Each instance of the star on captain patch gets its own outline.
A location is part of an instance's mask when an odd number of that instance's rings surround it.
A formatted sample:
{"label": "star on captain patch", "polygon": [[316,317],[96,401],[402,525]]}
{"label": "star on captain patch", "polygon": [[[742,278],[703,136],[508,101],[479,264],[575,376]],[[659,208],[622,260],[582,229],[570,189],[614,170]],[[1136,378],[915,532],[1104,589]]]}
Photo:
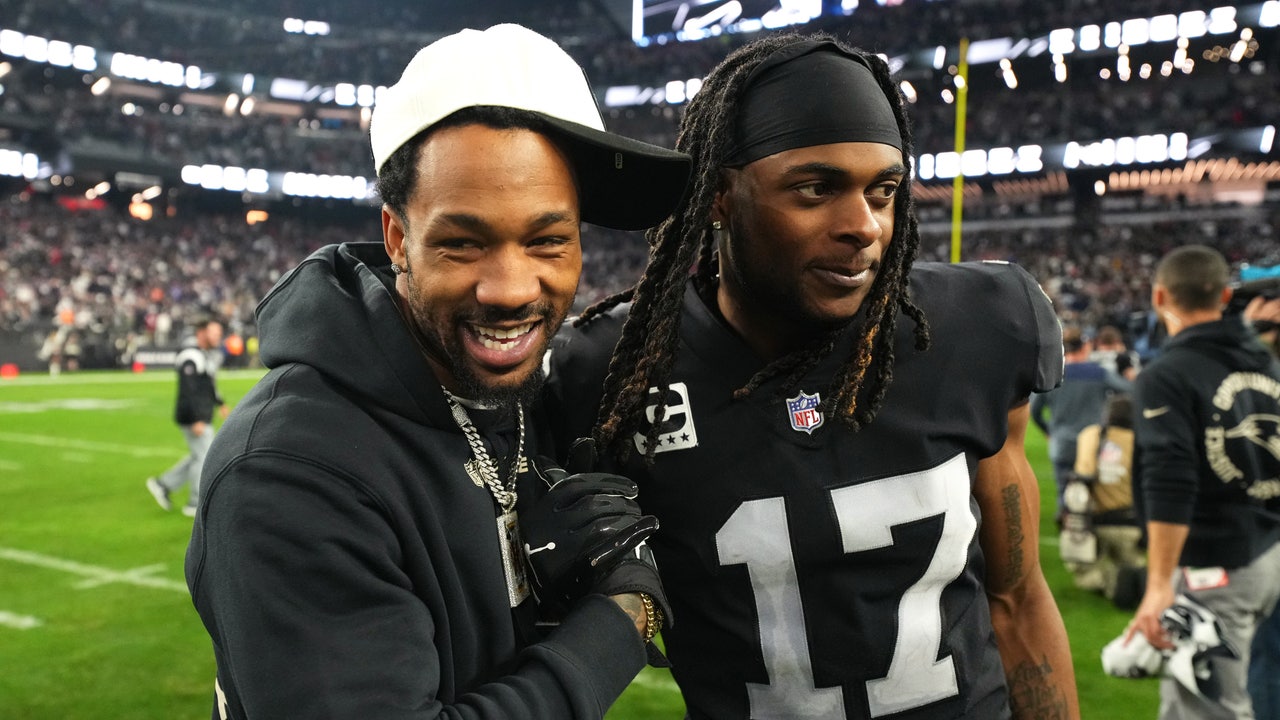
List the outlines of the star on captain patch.
{"label": "star on captain patch", "polygon": [[786,400],[789,421],[793,430],[810,434],[823,425],[824,417],[818,407],[821,401],[819,392],[811,395],[802,392],[797,396]]}

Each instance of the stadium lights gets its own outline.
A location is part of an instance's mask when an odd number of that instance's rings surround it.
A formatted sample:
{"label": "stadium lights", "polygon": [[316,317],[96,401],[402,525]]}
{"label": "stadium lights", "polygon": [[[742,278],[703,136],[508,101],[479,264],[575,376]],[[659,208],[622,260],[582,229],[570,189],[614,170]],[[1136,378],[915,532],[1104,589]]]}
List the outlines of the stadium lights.
{"label": "stadium lights", "polygon": [[1012,67],[1012,64],[1008,58],[1005,58],[1000,61],[1000,65],[1004,81],[1009,89],[1017,89],[1018,85],[1017,77]]}
{"label": "stadium lights", "polygon": [[41,163],[38,157],[33,153],[24,153],[18,150],[6,149],[0,149],[0,174],[13,177],[21,177],[31,180],[38,177]]}
{"label": "stadium lights", "polygon": [[1268,125],[1263,130],[1259,147],[1259,151],[1263,153],[1270,153],[1272,149],[1274,141],[1276,129],[1274,125]]}
{"label": "stadium lights", "polygon": [[154,216],[154,209],[149,203],[133,202],[128,207],[128,211],[131,217],[145,222],[151,220]]}
{"label": "stadium lights", "polygon": [[283,28],[285,32],[293,34],[320,35],[329,35],[331,31],[331,27],[329,23],[323,21],[305,20],[297,18],[286,18],[283,22]]}
{"label": "stadium lights", "polygon": [[230,93],[225,100],[223,107],[224,114],[230,116],[234,114],[239,106],[240,102],[240,96],[235,93]]}
{"label": "stadium lights", "polygon": [[900,89],[907,101],[913,104],[917,102],[918,98],[917,92],[913,85],[907,80],[900,81]]}
{"label": "stadium lights", "polygon": [[336,175],[319,175],[308,173],[289,172],[284,174],[280,188],[282,193],[289,196],[343,199],[363,199],[368,197],[374,186],[363,177],[355,177]]}
{"label": "stadium lights", "polygon": [[34,62],[51,64],[63,67],[70,67],[87,72],[91,72],[97,69],[96,51],[90,47],[82,45],[74,45],[65,41],[53,40],[8,29],[0,29],[0,53],[14,57],[19,57]]}
{"label": "stadium lights", "polygon": [[1042,155],[1044,150],[1038,145],[1027,145],[1016,148],[1000,147],[987,150],[977,149],[965,151],[962,156],[954,152],[920,155],[917,164],[917,180],[949,179],[961,174],[967,177],[979,177],[987,175],[1004,175],[1014,173],[1036,173],[1043,169]]}
{"label": "stadium lights", "polygon": [[102,76],[92,84],[90,91],[93,96],[102,96],[111,86],[111,79],[107,76]]}
{"label": "stadium lights", "polygon": [[1280,0],[1269,0],[1262,5],[1260,13],[1259,23],[1260,27],[1269,28],[1280,25]]}
{"label": "stadium lights", "polygon": [[193,65],[187,66],[180,63],[116,52],[111,54],[110,67],[111,74],[128,79],[166,85],[173,87],[186,87],[192,89],[201,89],[212,83],[212,78],[207,82],[199,67]]}
{"label": "stadium lights", "polygon": [[[1082,26],[1078,31],[1079,37],[1078,47],[1082,52],[1091,52],[1099,50],[1101,46],[1101,27],[1095,24]],[[1061,56],[1060,52],[1057,56]]]}
{"label": "stadium lights", "polygon": [[1184,133],[1175,133],[1170,135],[1157,134],[1101,140],[1086,144],[1073,141],[1067,144],[1062,163],[1065,168],[1074,169],[1082,166],[1099,167],[1186,160],[1188,156],[1188,136]]}
{"label": "stadium lights", "polygon": [[256,100],[251,96],[244,99],[240,106],[239,111],[242,116],[249,116],[253,112],[256,105]]}
{"label": "stadium lights", "polygon": [[184,183],[212,190],[245,191],[258,194],[270,192],[267,170],[256,168],[244,168],[232,166],[225,167],[211,164],[184,166],[181,171],[181,178]]}
{"label": "stadium lights", "polygon": [[1063,57],[1060,53],[1053,56],[1054,64],[1054,74],[1055,80],[1059,83],[1064,83],[1068,78],[1068,68]]}
{"label": "stadium lights", "polygon": [[1107,184],[1110,188],[1117,190],[1129,190],[1155,186],[1181,185],[1186,184],[1195,185],[1207,180],[1214,183],[1240,181],[1265,182],[1280,180],[1280,162],[1275,161],[1250,163],[1242,163],[1237,158],[1190,161],[1181,167],[1171,168],[1119,171],[1110,173]]}

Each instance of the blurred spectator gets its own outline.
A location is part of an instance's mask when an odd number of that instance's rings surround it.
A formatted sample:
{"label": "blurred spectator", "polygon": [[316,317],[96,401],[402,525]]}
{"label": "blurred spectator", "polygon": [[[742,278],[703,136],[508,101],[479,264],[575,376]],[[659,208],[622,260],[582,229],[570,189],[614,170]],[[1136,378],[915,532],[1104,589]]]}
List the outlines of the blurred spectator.
{"label": "blurred spectator", "polygon": [[1099,421],[1103,416],[1103,409],[1110,395],[1130,392],[1131,384],[1116,374],[1089,360],[1090,348],[1079,327],[1070,326],[1063,329],[1063,341],[1066,365],[1062,384],[1056,389],[1032,396],[1030,411],[1032,420],[1048,438],[1048,454],[1053,465],[1057,492],[1057,506],[1059,517],[1064,510],[1063,495],[1067,482],[1074,476],[1078,438],[1084,428]]}
{"label": "blurred spectator", "polygon": [[[1127,394],[1116,394],[1108,398],[1101,423],[1090,424],[1079,433],[1074,470],[1077,477],[1089,486],[1092,531],[1097,540],[1097,560],[1093,564],[1071,568],[1077,587],[1099,591],[1109,599],[1116,599],[1118,580],[1124,570],[1145,566],[1145,551],[1140,547],[1141,533],[1134,508],[1132,489],[1132,466],[1134,442],[1132,401]],[[1127,599],[1135,603],[1139,594]]]}
{"label": "blurred spectator", "polygon": [[1091,361],[1096,362],[1111,372],[1117,374],[1132,382],[1140,368],[1140,361],[1136,353],[1128,350],[1120,329],[1112,325],[1105,325],[1099,329],[1093,341],[1093,348],[1089,357]]}

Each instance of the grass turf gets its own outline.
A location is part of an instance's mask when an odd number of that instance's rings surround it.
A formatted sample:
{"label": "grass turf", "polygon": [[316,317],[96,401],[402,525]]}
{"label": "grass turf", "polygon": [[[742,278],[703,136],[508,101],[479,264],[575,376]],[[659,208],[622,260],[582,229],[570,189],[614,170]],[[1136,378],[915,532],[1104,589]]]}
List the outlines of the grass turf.
{"label": "grass turf", "polygon": [[[27,376],[0,381],[0,718],[7,720],[70,720],[106,718],[117,720],[202,720],[210,716],[214,669],[208,639],[186,595],[181,566],[191,523],[175,509],[186,497],[178,493],[173,513],[161,512],[142,485],[146,477],[159,474],[186,452],[182,439],[171,419],[174,385],[172,372],[66,374],[58,378]],[[1102,646],[1121,631],[1130,617],[1100,597],[1074,589],[1050,539],[1042,544],[1042,564],[1068,627],[1084,719],[1155,717],[1157,688],[1153,682],[1121,680],[1103,675],[1098,658]],[[609,720],[683,718],[683,703],[668,672],[647,668],[609,713]],[[1052,481],[1041,435],[1031,430],[1027,450],[1042,486],[1042,527],[1051,527]],[[233,405],[259,376],[252,372],[230,372],[219,378],[222,392]]]}

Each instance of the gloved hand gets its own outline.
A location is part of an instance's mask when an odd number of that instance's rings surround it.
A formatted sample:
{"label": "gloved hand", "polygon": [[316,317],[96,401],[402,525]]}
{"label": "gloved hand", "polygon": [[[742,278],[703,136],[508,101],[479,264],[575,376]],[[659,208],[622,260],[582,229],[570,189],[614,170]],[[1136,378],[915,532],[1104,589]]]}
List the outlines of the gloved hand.
{"label": "gloved hand", "polygon": [[[590,471],[594,461],[594,446],[588,438],[574,444],[564,470],[545,458],[535,459],[535,468],[549,487],[545,494],[520,510],[519,521],[524,540],[525,555],[538,601],[554,612],[562,612],[572,602],[590,592],[606,594],[648,591],[638,567],[646,564],[635,552],[658,527],[657,518],[642,515],[636,500],[638,489],[633,481],[618,475]],[[661,587],[654,569],[652,583],[661,595]]]}
{"label": "gloved hand", "polygon": [[1164,665],[1165,658],[1163,653],[1148,642],[1146,637],[1139,630],[1126,643],[1125,632],[1107,644],[1100,653],[1104,672],[1111,676],[1125,678],[1145,678],[1159,676]]}

